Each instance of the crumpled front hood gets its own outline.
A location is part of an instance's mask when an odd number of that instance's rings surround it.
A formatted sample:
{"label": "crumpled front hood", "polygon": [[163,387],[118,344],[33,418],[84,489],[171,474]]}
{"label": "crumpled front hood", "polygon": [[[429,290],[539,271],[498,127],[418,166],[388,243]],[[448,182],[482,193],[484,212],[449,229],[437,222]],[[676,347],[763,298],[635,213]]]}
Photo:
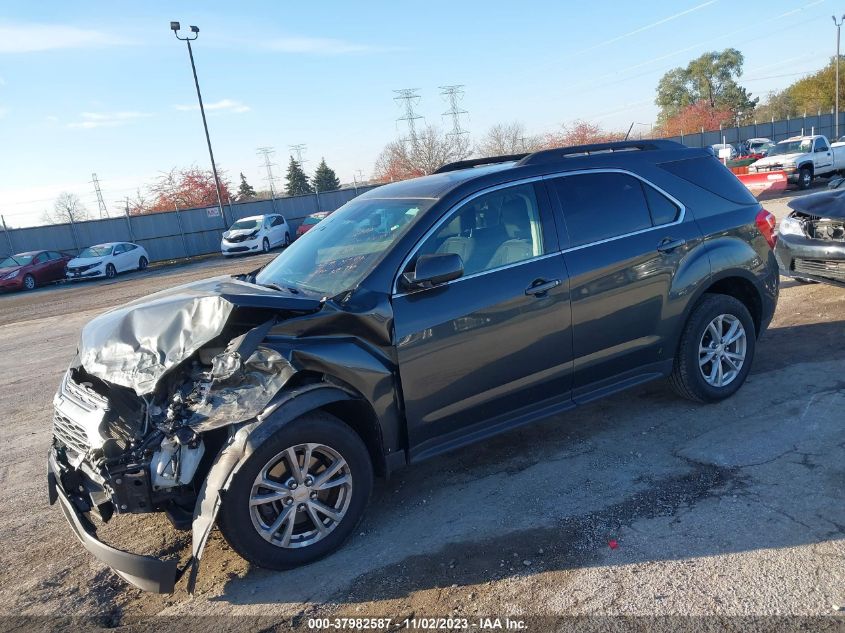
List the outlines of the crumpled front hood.
{"label": "crumpled front hood", "polygon": [[826,191],[792,199],[787,205],[792,209],[807,214],[828,218],[845,219],[845,189],[835,189],[837,190]]}
{"label": "crumpled front hood", "polygon": [[75,266],[94,265],[103,263],[105,256],[98,256],[100,257],[86,258],[74,258],[68,261],[67,265],[71,266]]}
{"label": "crumpled front hood", "polygon": [[247,283],[228,276],[223,276],[191,283],[150,295],[111,310],[95,318],[83,328],[78,351],[78,363],[90,374],[107,382],[131,388],[139,395],[151,393],[162,376],[170,369],[178,365],[222,332],[234,308],[239,307],[264,308],[275,311],[314,312],[323,304],[318,300],[288,296],[278,291]]}

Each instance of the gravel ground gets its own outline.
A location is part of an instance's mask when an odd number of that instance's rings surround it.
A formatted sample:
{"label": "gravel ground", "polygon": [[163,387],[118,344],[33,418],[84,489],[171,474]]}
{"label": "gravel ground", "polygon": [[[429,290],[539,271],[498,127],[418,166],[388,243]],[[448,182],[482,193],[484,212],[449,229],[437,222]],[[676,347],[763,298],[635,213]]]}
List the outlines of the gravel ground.
{"label": "gravel ground", "polygon": [[[58,510],[46,503],[45,456],[50,439],[51,397],[74,351],[81,325],[105,308],[189,280],[258,267],[268,256],[231,261],[215,260],[127,275],[115,281],[86,283],[0,297],[0,407],[5,431],[0,439],[0,536],[0,616],[83,616],[92,627],[154,628],[164,616],[188,616],[211,631],[224,626],[219,619],[197,620],[201,615],[234,616],[240,629],[263,629],[294,616],[301,627],[313,616],[503,616],[660,615],[683,616],[832,615],[845,599],[845,290],[783,279],[781,300],[773,324],[759,343],[750,380],[735,397],[716,405],[697,405],[678,399],[659,381],[397,473],[391,481],[378,483],[360,531],[337,554],[307,567],[280,574],[249,567],[214,533],[206,552],[196,594],[148,595],[130,587],[82,550]],[[130,516],[114,519],[101,533],[107,541],[144,553],[185,555],[190,536],[174,531],[161,516]],[[786,206],[782,198],[765,204],[781,217]],[[63,628],[50,618],[41,622],[45,628]]]}

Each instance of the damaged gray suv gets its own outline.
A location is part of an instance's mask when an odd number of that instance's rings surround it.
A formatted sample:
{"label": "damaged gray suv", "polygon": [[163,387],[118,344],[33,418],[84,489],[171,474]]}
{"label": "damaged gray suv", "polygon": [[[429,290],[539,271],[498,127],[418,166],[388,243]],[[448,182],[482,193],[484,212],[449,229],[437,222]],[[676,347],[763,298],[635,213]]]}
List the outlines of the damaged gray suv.
{"label": "damaged gray suv", "polygon": [[[779,291],[772,218],[708,150],[690,149],[669,141],[638,141],[577,147],[451,164],[426,177],[383,186],[359,196],[315,226],[262,270],[239,276],[214,278],[164,291],[111,310],[84,326],[75,356],[55,397],[48,479],[51,503],[58,503],[82,544],[129,582],[149,591],[170,592],[185,571],[192,589],[205,543],[215,523],[236,552],[255,565],[279,570],[306,564],[332,552],[351,534],[366,508],[375,476],[388,477],[395,469],[665,375],[681,395],[700,402],[714,402],[736,393],[749,373],[757,340],[772,318]],[[177,527],[193,529],[192,555],[183,563],[120,551],[97,538],[97,523],[113,521],[132,529],[131,513],[164,512]]]}

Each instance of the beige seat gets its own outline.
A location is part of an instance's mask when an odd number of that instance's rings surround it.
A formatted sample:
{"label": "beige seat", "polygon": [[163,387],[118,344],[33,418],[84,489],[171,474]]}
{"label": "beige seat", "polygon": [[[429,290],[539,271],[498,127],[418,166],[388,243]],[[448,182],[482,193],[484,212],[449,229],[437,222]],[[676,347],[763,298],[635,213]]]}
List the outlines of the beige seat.
{"label": "beige seat", "polygon": [[453,234],[444,241],[437,249],[436,253],[452,253],[460,256],[465,266],[474,252],[475,240],[471,237],[461,235],[461,218],[457,215],[446,228],[445,231]]}
{"label": "beige seat", "polygon": [[501,223],[505,230],[508,239],[498,247],[485,268],[490,269],[518,262],[532,257],[531,228],[530,217],[526,202],[520,198],[514,198],[503,205],[501,213]]}

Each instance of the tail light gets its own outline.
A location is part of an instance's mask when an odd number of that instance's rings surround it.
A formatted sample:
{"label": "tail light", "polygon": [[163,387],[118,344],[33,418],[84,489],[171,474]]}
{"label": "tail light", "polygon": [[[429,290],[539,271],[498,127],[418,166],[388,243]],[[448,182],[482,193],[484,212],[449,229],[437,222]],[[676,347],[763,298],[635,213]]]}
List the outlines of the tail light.
{"label": "tail light", "polygon": [[765,239],[771,248],[774,249],[776,243],[777,237],[775,233],[776,220],[774,215],[765,209],[762,209],[757,215],[755,220],[758,228]]}

